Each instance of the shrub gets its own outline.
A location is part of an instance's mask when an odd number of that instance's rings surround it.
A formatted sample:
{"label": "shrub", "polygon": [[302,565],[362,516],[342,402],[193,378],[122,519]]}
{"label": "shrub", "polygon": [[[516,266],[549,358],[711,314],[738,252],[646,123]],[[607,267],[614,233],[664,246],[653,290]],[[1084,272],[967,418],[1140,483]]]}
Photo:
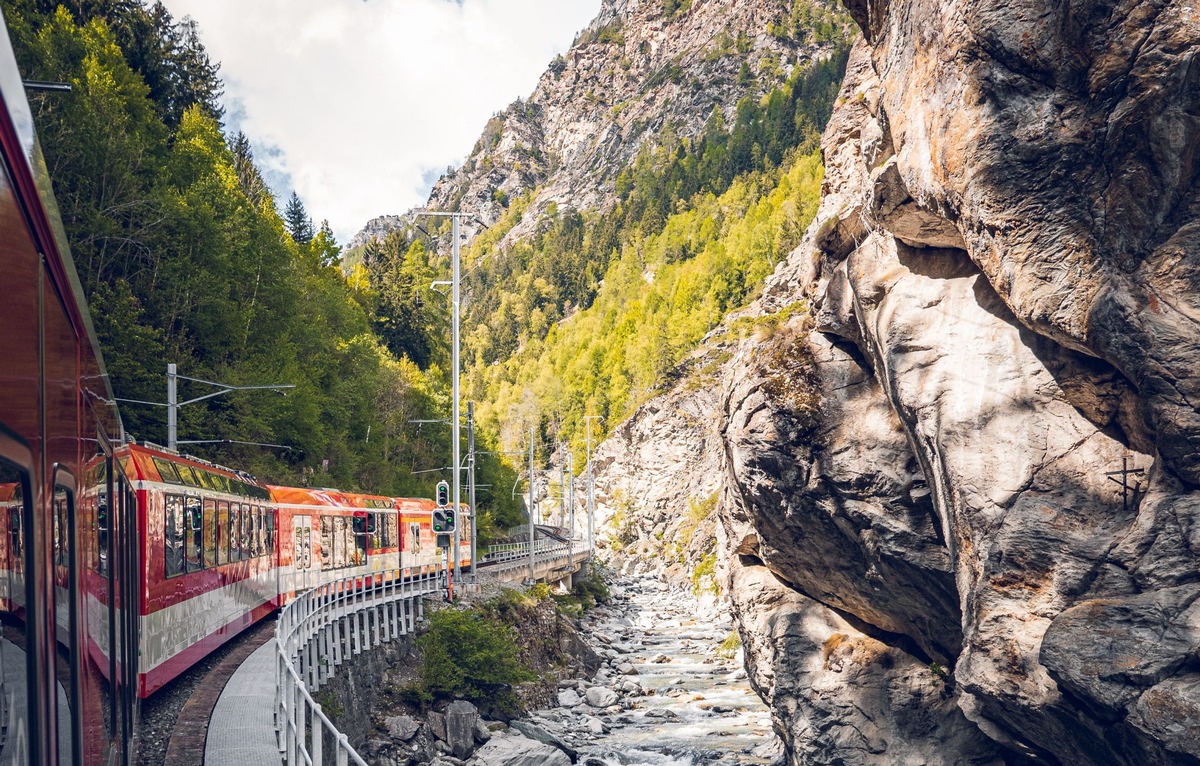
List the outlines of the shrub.
{"label": "shrub", "polygon": [[422,652],[419,687],[408,690],[424,705],[436,699],[461,697],[476,702],[490,699],[494,704],[512,696],[511,685],[534,679],[534,675],[517,659],[517,645],[511,628],[487,617],[476,610],[447,608],[432,614],[428,631],[416,640]]}

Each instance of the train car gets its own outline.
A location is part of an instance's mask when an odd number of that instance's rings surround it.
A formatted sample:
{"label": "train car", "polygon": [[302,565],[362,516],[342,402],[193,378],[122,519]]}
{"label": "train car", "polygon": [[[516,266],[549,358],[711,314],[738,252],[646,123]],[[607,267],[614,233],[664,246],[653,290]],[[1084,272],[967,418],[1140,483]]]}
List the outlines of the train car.
{"label": "train car", "polygon": [[[446,564],[445,552],[437,547],[430,517],[436,505],[429,499],[387,497],[345,492],[335,489],[270,486],[270,492],[278,511],[280,601],[286,603],[297,593],[323,583],[348,577],[400,571],[406,577],[432,572]],[[468,531],[460,548],[460,561],[465,567],[470,564]]]}
{"label": "train car", "polygon": [[279,606],[276,545],[276,513],[267,488],[245,473],[145,444],[124,446],[118,454],[127,461],[136,499],[136,517],[145,565],[139,595],[140,629],[138,695],[145,698],[209,653]]}
{"label": "train car", "polygon": [[[5,27],[0,23],[0,262],[4,277],[4,296],[0,303],[0,517],[0,689],[5,725],[0,728],[0,764],[103,764],[132,762],[135,754],[138,707],[136,692],[137,645],[136,578],[139,562],[131,484],[113,450],[123,439],[122,427],[32,125],[31,112]],[[83,563],[98,562],[91,571]]]}

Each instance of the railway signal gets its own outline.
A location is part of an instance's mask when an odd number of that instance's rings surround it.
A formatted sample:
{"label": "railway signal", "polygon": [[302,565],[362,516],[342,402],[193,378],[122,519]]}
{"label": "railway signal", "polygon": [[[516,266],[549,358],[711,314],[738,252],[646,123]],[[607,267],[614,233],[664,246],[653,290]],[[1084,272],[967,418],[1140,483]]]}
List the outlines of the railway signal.
{"label": "railway signal", "polygon": [[448,483],[444,481],[440,481],[437,485],[436,490],[436,503],[441,508],[447,508],[450,504],[449,491],[449,487]]}
{"label": "railway signal", "polygon": [[433,532],[454,532],[455,522],[455,511],[448,508],[439,508],[433,511]]}

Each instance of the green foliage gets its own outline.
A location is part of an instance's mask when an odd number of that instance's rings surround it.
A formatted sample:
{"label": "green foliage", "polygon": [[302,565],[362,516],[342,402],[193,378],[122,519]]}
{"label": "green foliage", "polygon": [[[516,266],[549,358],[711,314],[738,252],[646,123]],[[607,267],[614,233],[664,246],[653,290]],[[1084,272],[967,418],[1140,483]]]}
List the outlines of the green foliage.
{"label": "green foliage", "polygon": [[740,634],[734,629],[718,646],[716,653],[718,656],[726,660],[732,660],[736,655],[742,644]]}
{"label": "green foliage", "polygon": [[668,18],[685,13],[690,9],[693,0],[662,0],[663,15]]}
{"label": "green foliage", "polygon": [[711,593],[719,596],[719,587],[716,581],[715,569],[716,555],[715,551],[704,555],[694,569],[691,577],[693,586],[693,590],[696,595],[701,595],[705,593]]}
{"label": "green foliage", "polygon": [[488,433],[500,434],[503,424],[537,421],[542,437],[567,438],[577,450],[581,445],[583,414],[598,414],[614,425],[671,378],[680,361],[728,311],[750,300],[764,277],[797,242],[816,208],[820,179],[818,137],[830,115],[847,55],[841,49],[832,58],[798,72],[786,85],[761,99],[745,98],[739,104],[731,127],[717,110],[697,138],[681,139],[670,126],[614,179],[619,204],[599,215],[555,207],[546,211],[536,234],[500,250],[496,244],[525,208],[515,203],[503,222],[477,239],[468,252],[464,290],[470,298],[464,321],[467,385],[472,396],[485,404],[480,414]]}
{"label": "green foliage", "polygon": [[597,33],[597,42],[604,44],[610,44],[623,45],[625,41],[625,37],[622,25],[618,19],[599,29]]}
{"label": "green foliage", "polygon": [[460,697],[473,701],[490,700],[494,702],[500,697],[512,697],[509,686],[534,679],[533,674],[518,661],[518,650],[512,628],[474,609],[448,608],[432,613],[428,630],[416,640],[423,655],[419,673],[420,684],[410,691],[426,704],[440,698]]}
{"label": "green foliage", "polygon": [[297,193],[294,190],[284,210],[284,218],[285,224],[294,242],[298,245],[306,245],[312,240],[315,234],[312,220]]}
{"label": "green foliage", "polygon": [[[410,471],[443,465],[449,450],[449,429],[415,431],[409,420],[443,418],[448,409],[445,355],[446,305],[426,289],[442,263],[404,242],[384,243],[376,254],[387,265],[372,276],[363,267],[340,271],[341,250],[327,223],[316,229],[297,195],[281,215],[244,135],[224,136],[219,120],[220,81],[190,22],[176,24],[162,5],[132,0],[88,0],[61,7],[47,0],[0,0],[24,78],[70,83],[71,93],[31,93],[31,103],[65,227],[117,396],[146,401],[162,401],[166,362],[176,362],[184,375],[239,384],[294,383],[287,396],[266,392],[234,393],[180,409],[180,434],[185,439],[229,439],[290,445],[279,454],[245,446],[194,447],[204,457],[250,470],[275,483],[315,483],[401,495],[430,495],[439,475],[414,476]],[[163,409],[128,405],[122,407],[126,428],[134,437],[164,441]],[[499,491],[480,512],[481,524],[506,524],[517,518],[517,503]],[[479,482],[511,487],[513,474],[492,456],[480,458]],[[184,384],[183,398],[212,391]]]}

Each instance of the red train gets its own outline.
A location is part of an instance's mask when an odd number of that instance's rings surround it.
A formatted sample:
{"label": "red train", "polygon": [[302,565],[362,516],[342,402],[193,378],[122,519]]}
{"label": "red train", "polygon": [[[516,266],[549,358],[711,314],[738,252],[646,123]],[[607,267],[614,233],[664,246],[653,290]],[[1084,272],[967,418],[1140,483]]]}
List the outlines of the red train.
{"label": "red train", "polygon": [[[325,582],[350,576],[377,576],[403,569],[406,574],[431,571],[446,561],[435,544],[431,523],[433,501],[342,492],[338,490],[264,486],[247,474],[147,445],[125,445],[115,453],[133,487],[144,575],[139,588],[139,616],[137,696],[145,698],[220,645],[303,590]],[[468,532],[460,527],[460,564],[470,565]]]}
{"label": "red train", "polygon": [[6,29],[0,23],[0,267],[5,287],[0,306],[0,764],[133,764],[136,760],[139,700],[307,586],[348,576],[381,576],[384,571],[416,572],[436,566],[438,553],[430,525],[431,501],[268,486],[243,473],[144,445],[128,444],[58,215]]}

